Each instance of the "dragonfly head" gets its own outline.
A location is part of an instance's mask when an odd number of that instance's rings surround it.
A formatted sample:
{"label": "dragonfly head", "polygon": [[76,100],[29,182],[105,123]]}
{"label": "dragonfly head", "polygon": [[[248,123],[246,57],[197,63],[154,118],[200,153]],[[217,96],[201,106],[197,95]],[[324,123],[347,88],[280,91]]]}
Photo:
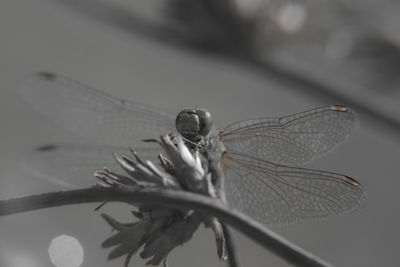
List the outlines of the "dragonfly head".
{"label": "dragonfly head", "polygon": [[211,114],[207,110],[203,109],[190,108],[186,108],[179,112],[176,118],[176,128],[179,133],[185,138],[189,140],[194,142],[198,142],[209,134],[213,126],[213,122]]}

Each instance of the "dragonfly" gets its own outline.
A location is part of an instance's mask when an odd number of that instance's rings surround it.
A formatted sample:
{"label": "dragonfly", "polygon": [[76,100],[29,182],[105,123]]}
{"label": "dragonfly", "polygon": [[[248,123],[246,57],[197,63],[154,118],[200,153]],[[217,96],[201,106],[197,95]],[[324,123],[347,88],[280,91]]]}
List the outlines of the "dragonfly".
{"label": "dragonfly", "polygon": [[[64,76],[51,73],[38,73],[26,79],[20,90],[23,98],[38,111],[55,122],[76,133],[87,138],[90,142],[77,144],[60,143],[41,146],[30,154],[25,161],[25,166],[40,176],[66,187],[81,187],[93,184],[93,173],[101,167],[118,168],[112,153],[129,153],[127,147],[140,140],[172,133],[181,136],[189,146],[200,151],[214,162],[221,163],[216,165],[224,174],[223,197],[229,206],[240,211],[269,226],[283,225],[300,222],[307,219],[328,217],[332,215],[350,213],[364,205],[365,199],[365,191],[359,182],[348,176],[331,172],[303,168],[302,166],[331,151],[338,145],[346,140],[358,124],[357,115],[349,108],[337,105],[317,108],[285,117],[252,119],[236,122],[218,130],[213,126],[211,114],[206,110],[199,108],[184,109],[176,117],[158,108],[143,104],[119,99]],[[139,154],[150,159],[158,153],[158,148],[150,147],[139,148],[135,147]]]}

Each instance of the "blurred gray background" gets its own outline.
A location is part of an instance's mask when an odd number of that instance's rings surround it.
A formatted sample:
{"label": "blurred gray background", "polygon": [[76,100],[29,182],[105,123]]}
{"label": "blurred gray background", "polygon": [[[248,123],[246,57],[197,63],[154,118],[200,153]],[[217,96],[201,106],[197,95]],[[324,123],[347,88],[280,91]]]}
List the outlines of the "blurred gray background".
{"label": "blurred gray background", "polygon": [[[400,218],[399,214],[400,112],[398,45],[400,40],[398,11],[399,7],[396,1],[278,1],[234,1],[238,11],[228,22],[236,21],[242,31],[230,26],[216,27],[221,21],[208,18],[207,8],[182,5],[182,1],[108,0],[87,1],[1,0],[0,7],[0,199],[61,189],[19,169],[17,162],[29,150],[41,144],[59,141],[83,141],[76,136],[41,116],[23,102],[15,92],[25,75],[42,70],[60,73],[121,98],[150,104],[174,113],[187,106],[206,107],[214,116],[217,126],[222,127],[231,122],[248,118],[282,116],[324,105],[345,104],[352,106],[360,116],[360,127],[346,143],[327,156],[312,163],[310,167],[342,173],[357,178],[368,192],[367,206],[351,215],[315,221],[273,229],[288,239],[337,266],[399,266],[398,247]],[[36,211],[0,218],[0,267],[35,267],[52,266],[47,251],[51,240],[62,233],[77,237],[85,249],[84,266],[122,266],[123,259],[106,262],[107,252],[100,247],[101,242],[111,234],[109,226],[101,219],[93,204]],[[217,259],[214,238],[211,231],[201,228],[191,242],[174,250],[169,259],[170,266],[226,266]],[[241,266],[289,266],[284,262],[241,234],[234,232]],[[130,220],[128,205],[110,204],[102,210],[121,220]],[[136,256],[130,266],[144,266],[143,261]]]}

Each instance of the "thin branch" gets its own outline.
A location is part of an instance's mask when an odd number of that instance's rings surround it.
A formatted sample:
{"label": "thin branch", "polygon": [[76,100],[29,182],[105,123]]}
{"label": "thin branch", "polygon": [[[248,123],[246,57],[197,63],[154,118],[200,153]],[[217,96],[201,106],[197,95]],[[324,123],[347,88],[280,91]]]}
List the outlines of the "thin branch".
{"label": "thin branch", "polygon": [[234,244],[234,240],[233,240],[231,232],[227,225],[224,223],[222,223],[222,226],[225,240],[227,253],[228,257],[228,263],[230,267],[238,267],[239,265],[237,258],[237,257]]}
{"label": "thin branch", "polygon": [[127,203],[138,202],[150,205],[164,206],[176,208],[187,208],[189,207],[216,217],[225,223],[230,225],[291,264],[298,266],[310,266],[327,267],[332,265],[299,247],[273,232],[251,218],[237,211],[233,211],[227,206],[216,199],[198,194],[175,190],[165,189],[161,190],[157,189],[120,189],[96,187],[91,188],[75,190],[54,192],[0,201],[0,216],[8,215],[45,208],[82,203],[110,201],[127,202]]}
{"label": "thin branch", "polygon": [[377,94],[365,87],[347,79],[338,79],[338,76],[324,72],[317,68],[313,69],[295,63],[295,58],[291,61],[286,60],[285,62],[275,59],[266,58],[262,59],[248,58],[240,58],[242,64],[252,67],[259,70],[261,74],[268,74],[277,79],[281,82],[290,84],[285,88],[294,88],[297,90],[301,90],[315,97],[328,97],[339,103],[349,106],[374,118],[377,122],[382,123],[398,131],[400,128],[400,110],[398,106],[388,104],[383,107],[381,102],[377,100]]}
{"label": "thin branch", "polygon": [[[255,68],[264,78],[267,74],[274,79],[278,79],[282,83],[287,83],[290,85],[285,88],[293,88],[298,91],[301,90],[315,97],[328,97],[342,104],[348,105],[374,118],[378,122],[383,123],[396,130],[400,130],[400,110],[397,105],[382,105],[376,98],[375,94],[363,86],[346,79],[341,79],[329,72],[323,72],[313,66],[306,66],[294,59],[290,62],[286,60],[267,58],[260,58],[239,51],[231,52],[226,45],[222,50],[215,51],[214,55],[222,59],[228,60],[237,65],[240,64],[244,67]],[[184,48],[190,51],[197,51],[193,48],[200,48],[192,43],[177,42],[175,39],[168,38],[168,28],[164,25],[155,23],[147,20],[132,11],[127,10],[114,5],[99,1],[59,0],[61,2],[105,24],[111,25],[120,30],[149,39],[154,39],[172,47],[181,49]],[[236,42],[241,40],[237,37]]]}

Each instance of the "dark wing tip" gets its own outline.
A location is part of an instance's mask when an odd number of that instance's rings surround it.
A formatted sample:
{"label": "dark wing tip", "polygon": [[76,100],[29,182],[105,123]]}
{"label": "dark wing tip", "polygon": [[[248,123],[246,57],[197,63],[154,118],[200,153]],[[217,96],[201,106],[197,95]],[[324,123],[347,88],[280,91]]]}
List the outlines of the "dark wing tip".
{"label": "dark wing tip", "polygon": [[47,145],[43,145],[37,148],[36,147],[36,151],[40,152],[44,152],[53,151],[57,149],[57,145],[51,144],[45,144]]}
{"label": "dark wing tip", "polygon": [[346,176],[344,176],[343,179],[345,182],[353,186],[360,186],[360,183],[354,179],[350,177]]}
{"label": "dark wing tip", "polygon": [[344,106],[340,105],[334,105],[332,106],[331,107],[331,108],[333,111],[346,112],[348,111],[348,108]]}
{"label": "dark wing tip", "polygon": [[40,79],[50,81],[52,81],[56,79],[57,75],[53,73],[47,72],[39,72],[35,75]]}

